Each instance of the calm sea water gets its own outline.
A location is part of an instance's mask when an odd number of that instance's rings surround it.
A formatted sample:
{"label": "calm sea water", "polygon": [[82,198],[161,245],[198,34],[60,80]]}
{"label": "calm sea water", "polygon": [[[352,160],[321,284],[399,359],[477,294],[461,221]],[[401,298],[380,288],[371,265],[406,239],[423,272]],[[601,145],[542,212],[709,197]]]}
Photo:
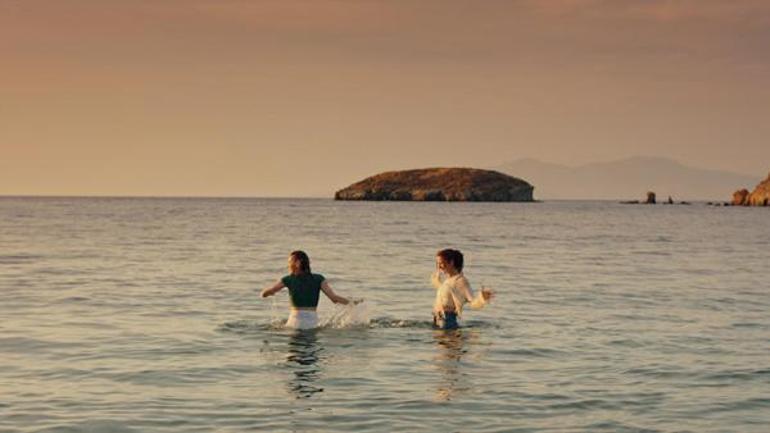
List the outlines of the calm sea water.
{"label": "calm sea water", "polygon": [[[770,209],[718,208],[706,206],[630,206],[607,202],[553,202],[525,204],[436,203],[361,203],[324,200],[218,199],[0,198],[0,432],[334,432],[767,432],[770,421]],[[314,271],[325,275],[339,294],[367,299],[362,306],[348,311],[323,299],[319,313],[330,325],[315,332],[296,333],[277,326],[287,313],[287,295],[264,301],[254,292],[285,275],[286,255],[295,248],[309,252]],[[498,292],[493,306],[466,314],[466,327],[457,332],[432,331],[429,318],[434,294],[428,283],[437,249],[456,246],[466,254],[466,275],[477,288],[483,283]]]}

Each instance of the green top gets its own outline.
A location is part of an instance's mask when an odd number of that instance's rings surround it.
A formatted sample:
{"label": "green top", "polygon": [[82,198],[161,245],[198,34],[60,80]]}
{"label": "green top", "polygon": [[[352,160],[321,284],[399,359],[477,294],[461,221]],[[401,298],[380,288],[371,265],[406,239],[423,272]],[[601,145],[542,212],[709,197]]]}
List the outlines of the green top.
{"label": "green top", "polygon": [[297,275],[291,274],[284,276],[281,280],[286,287],[288,288],[292,306],[298,308],[316,308],[318,304],[319,300],[321,285],[325,278],[322,274],[299,274]]}

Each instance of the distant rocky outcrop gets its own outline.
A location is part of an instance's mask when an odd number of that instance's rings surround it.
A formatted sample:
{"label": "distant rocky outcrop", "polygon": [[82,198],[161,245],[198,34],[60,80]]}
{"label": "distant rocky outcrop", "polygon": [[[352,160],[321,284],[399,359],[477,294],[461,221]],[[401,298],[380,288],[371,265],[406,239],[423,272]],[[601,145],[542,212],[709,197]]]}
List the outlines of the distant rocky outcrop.
{"label": "distant rocky outcrop", "polygon": [[735,206],[748,205],[748,199],[750,194],[748,190],[744,188],[737,191],[733,194],[733,198],[731,204]]}
{"label": "distant rocky outcrop", "polygon": [[[644,201],[636,200],[621,201],[620,204],[657,204],[657,194],[653,191],[648,191],[646,194],[646,198]],[[674,200],[670,195],[668,198],[663,204],[672,205],[677,204]],[[691,203],[687,201],[680,201],[678,204],[682,205],[690,205]]]}
{"label": "distant rocky outcrop", "polygon": [[646,204],[656,204],[656,196],[655,192],[651,191],[648,191],[647,194]]}
{"label": "distant rocky outcrop", "polygon": [[766,206],[770,205],[770,174],[768,174],[768,177],[757,185],[750,195],[748,199],[749,205],[756,206]]}
{"label": "distant rocky outcrop", "polygon": [[770,173],[767,178],[759,183],[750,194],[747,189],[743,189],[736,191],[733,195],[732,205],[741,206],[770,206]]}
{"label": "distant rocky outcrop", "polygon": [[336,192],[335,200],[412,201],[460,201],[529,202],[533,201],[533,186],[524,180],[494,171],[468,168],[431,168],[423,169],[385,172],[365,179]]}

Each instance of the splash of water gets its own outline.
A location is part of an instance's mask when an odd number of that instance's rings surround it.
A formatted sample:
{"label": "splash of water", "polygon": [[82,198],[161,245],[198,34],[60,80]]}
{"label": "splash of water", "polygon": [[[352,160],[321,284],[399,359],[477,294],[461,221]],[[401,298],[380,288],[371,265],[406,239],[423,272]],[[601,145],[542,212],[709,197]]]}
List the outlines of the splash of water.
{"label": "splash of water", "polygon": [[321,320],[320,327],[337,329],[355,327],[368,327],[370,323],[370,319],[367,304],[362,302],[357,304],[350,304],[342,306],[337,305],[334,312],[328,317]]}
{"label": "splash of water", "polygon": [[271,299],[270,320],[270,324],[274,324],[280,321],[281,319],[279,316],[278,308],[277,303],[276,296],[272,296]]}

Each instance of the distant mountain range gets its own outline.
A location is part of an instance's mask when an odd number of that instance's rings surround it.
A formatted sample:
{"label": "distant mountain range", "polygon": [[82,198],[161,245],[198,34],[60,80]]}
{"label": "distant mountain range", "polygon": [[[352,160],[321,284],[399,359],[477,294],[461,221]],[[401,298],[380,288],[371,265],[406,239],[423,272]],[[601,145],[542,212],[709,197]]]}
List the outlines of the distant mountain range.
{"label": "distant mountain range", "polygon": [[675,200],[704,200],[731,201],[732,193],[741,188],[753,188],[762,177],[759,173],[756,177],[730,172],[689,167],[674,160],[657,157],[632,157],[614,161],[593,163],[572,167],[544,162],[533,159],[522,159],[492,167],[496,170],[523,179],[535,186],[534,195],[536,199],[643,199],[647,191],[654,191],[660,200],[665,200],[669,195]]}

